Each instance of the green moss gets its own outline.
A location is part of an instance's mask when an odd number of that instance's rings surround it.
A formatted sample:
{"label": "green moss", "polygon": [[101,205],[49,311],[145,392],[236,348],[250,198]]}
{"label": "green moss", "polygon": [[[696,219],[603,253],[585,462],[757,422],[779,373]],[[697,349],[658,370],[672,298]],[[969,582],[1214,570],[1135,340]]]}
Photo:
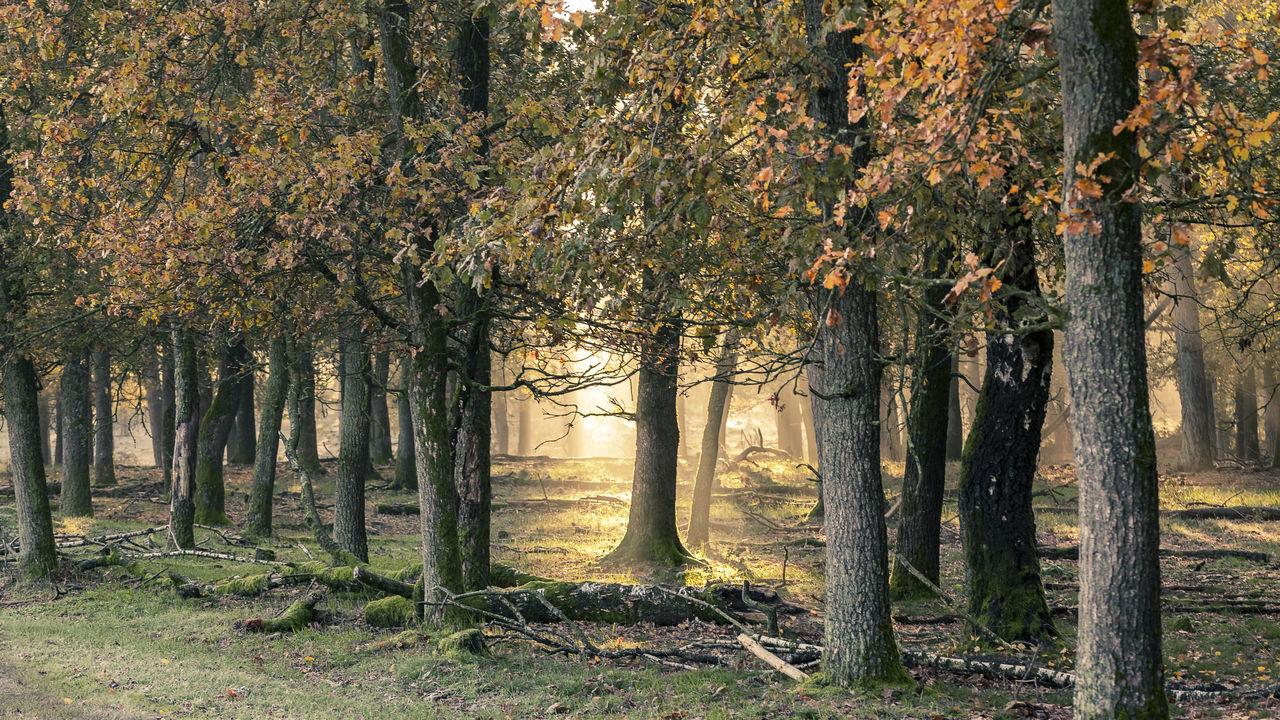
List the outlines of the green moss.
{"label": "green moss", "polygon": [[550,582],[551,579],[522,572],[504,564],[493,562],[490,569],[490,582],[495,587],[514,587],[534,582]]}
{"label": "green moss", "polygon": [[362,590],[363,586],[354,580],[354,566],[331,566],[319,561],[310,561],[295,565],[295,574],[310,574],[319,582],[333,589],[342,591],[353,592]]}
{"label": "green moss", "polygon": [[251,632],[273,633],[280,632],[296,632],[306,627],[315,617],[314,607],[317,600],[313,598],[306,598],[291,605],[281,616],[271,619],[250,619],[244,623],[244,630]]}
{"label": "green moss", "polygon": [[365,606],[365,620],[371,627],[403,627],[415,624],[414,609],[414,601],[398,596],[392,596],[370,602]]}
{"label": "green moss", "polygon": [[472,628],[459,631],[442,638],[437,645],[437,652],[446,659],[457,662],[473,662],[480,658],[491,657],[482,634],[479,630]]}
{"label": "green moss", "polygon": [[271,573],[263,573],[230,580],[215,587],[215,592],[225,595],[256,596],[269,589]]}
{"label": "green moss", "polygon": [[386,576],[402,582],[408,582],[420,576],[422,572],[422,563],[414,563],[403,568],[386,573]]}

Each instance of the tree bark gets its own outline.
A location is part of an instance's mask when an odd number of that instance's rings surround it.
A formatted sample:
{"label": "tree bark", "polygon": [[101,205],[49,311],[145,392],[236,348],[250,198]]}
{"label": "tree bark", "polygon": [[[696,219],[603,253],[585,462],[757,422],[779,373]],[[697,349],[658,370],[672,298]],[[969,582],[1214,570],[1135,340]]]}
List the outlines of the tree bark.
{"label": "tree bark", "polygon": [[225,511],[224,451],[236,417],[242,388],[240,374],[248,353],[242,341],[237,341],[222,351],[219,370],[219,380],[213,397],[199,424],[197,447],[195,514],[196,522],[208,525],[222,525],[231,523]]}
{"label": "tree bark", "polygon": [[152,440],[153,461],[156,468],[163,467],[165,458],[164,442],[164,411],[161,387],[159,359],[156,353],[155,343],[151,341],[148,334],[140,345],[141,367],[141,380],[145,397],[147,426]]}
{"label": "tree bark", "polygon": [[962,458],[964,439],[964,432],[960,398],[960,379],[959,352],[951,353],[952,361],[948,395],[948,420],[946,446],[946,461],[958,461]]}
{"label": "tree bark", "polygon": [[170,540],[179,549],[194,549],[194,533],[197,451],[197,445],[200,422],[199,373],[194,338],[191,331],[175,327],[172,333],[175,400],[175,442],[173,448],[172,486],[170,492]]}
{"label": "tree bark", "polygon": [[162,466],[166,493],[171,488],[176,429],[175,362],[172,340],[162,336],[160,362],[161,399],[163,404],[163,421],[161,426],[163,458]]}
{"label": "tree bark", "polygon": [[[466,377],[461,379],[459,398],[461,409],[454,458],[454,480],[458,494],[458,522],[464,589],[479,590],[489,586],[491,490],[490,461],[492,427],[491,362],[486,301],[469,289],[460,289],[460,317],[468,318],[462,332],[463,359]],[[483,23],[483,32],[487,48],[487,23]]]}
{"label": "tree bark", "polygon": [[264,396],[257,443],[252,487],[247,512],[246,526],[249,532],[265,537],[272,534],[272,514],[280,431],[290,383],[289,375],[290,359],[288,355],[287,342],[284,337],[275,337],[271,342],[269,353],[267,383]]}
{"label": "tree bark", "polygon": [[[823,670],[833,682],[842,686],[907,682],[892,632],[888,586],[887,540],[879,446],[879,396],[881,384],[878,317],[875,292],[864,285],[860,267],[853,266],[846,286],[830,294],[829,313],[819,314],[823,353],[821,456],[822,487],[828,545]],[[848,163],[852,168],[864,167],[868,161],[869,131],[865,119],[854,125],[848,121],[848,66],[861,60],[862,48],[853,41],[853,30],[828,30],[823,0],[803,0],[807,40],[819,64],[810,102],[813,118],[822,124],[829,139],[853,148]],[[862,228],[847,224],[848,241],[862,236]],[[852,169],[841,169],[838,174],[846,178]]]}
{"label": "tree bark", "polygon": [[798,410],[797,396],[788,390],[789,384],[778,388],[776,396],[777,402],[775,417],[775,423],[778,436],[778,448],[796,460],[803,460],[804,452],[803,438],[801,434],[801,422]]}
{"label": "tree bark", "polygon": [[111,372],[110,352],[105,349],[98,349],[92,353],[93,369],[93,393],[95,426],[93,479],[96,486],[110,486],[116,483],[114,456],[114,414],[111,395]]}
{"label": "tree bark", "polygon": [[387,390],[390,372],[390,358],[389,351],[383,350],[375,353],[370,391],[369,425],[370,461],[375,465],[388,465],[394,461],[391,434]]}
{"label": "tree bark", "polygon": [[536,402],[531,393],[526,397],[518,400],[517,454],[523,457],[527,457],[533,453],[533,419]]}
{"label": "tree bark", "polygon": [[401,490],[417,491],[417,479],[416,460],[414,448],[414,432],[410,402],[411,362],[407,356],[401,363],[400,379],[400,388],[397,394],[398,426],[398,435],[396,451],[396,467],[394,487]]}
{"label": "tree bark", "polygon": [[18,563],[21,571],[28,576],[43,577],[58,566],[43,461],[41,456],[37,394],[38,381],[32,360],[26,355],[5,358],[3,369],[3,391],[6,404],[5,417],[9,439],[10,461],[16,498],[19,545]]}
{"label": "tree bark", "polygon": [[[502,455],[510,455],[509,391],[499,391],[492,393],[493,414],[492,419],[493,452]],[[501,386],[505,386],[508,381],[506,373],[506,356],[497,356],[493,363],[493,368],[497,370],[496,383]]]}
{"label": "tree bark", "polygon": [[[911,407],[908,419],[908,443],[896,545],[896,556],[889,580],[892,598],[932,597],[933,591],[904,567],[901,561],[906,561],[935,585],[939,584],[940,527],[946,476],[946,467],[952,399],[958,408],[958,399],[954,391],[953,369],[955,365],[944,302],[948,289],[940,285],[928,285],[922,294],[918,311],[914,355],[916,363],[912,373]],[[927,278],[945,277],[955,253],[949,243],[939,242],[929,252]]]}
{"label": "tree bark", "polygon": [[334,538],[339,546],[364,562],[368,562],[368,548],[365,519],[365,485],[370,466],[369,449],[370,419],[368,412],[371,367],[368,349],[359,336],[358,329],[350,329],[343,340],[343,403],[340,424],[340,445],[334,519]]}
{"label": "tree bark", "polygon": [[820,394],[824,385],[824,374],[822,368],[822,348],[820,336],[815,348],[815,357],[811,357],[805,368],[807,388],[809,397],[811,424],[813,430],[815,457],[813,464],[818,471],[817,500],[807,517],[809,522],[819,522],[825,517],[825,509],[821,466],[825,403]]}
{"label": "tree bark", "polygon": [[903,426],[899,410],[900,396],[894,382],[888,381],[884,391],[884,405],[883,418],[881,422],[881,432],[882,454],[885,459],[891,462],[900,462],[904,460],[903,444],[901,439]]}
{"label": "tree bark", "polygon": [[1007,251],[1002,289],[994,294],[998,307],[995,329],[988,332],[986,372],[961,464],[959,486],[959,507],[969,613],[1005,640],[1037,642],[1056,636],[1041,580],[1036,545],[1032,493],[1053,367],[1053,334],[1046,326],[1048,317],[1038,303],[1040,295],[1031,227],[1015,218],[1006,220],[1009,245],[991,248],[990,263]]}
{"label": "tree bark", "polygon": [[254,463],[256,458],[255,395],[255,372],[252,355],[245,349],[245,365],[241,370],[241,377],[239,383],[239,390],[235,398],[236,408],[232,432],[229,436],[227,446],[227,462],[236,465],[249,465]]}
{"label": "tree bark", "polygon": [[1236,455],[1240,460],[1248,462],[1260,459],[1258,432],[1257,383],[1255,368],[1251,358],[1242,359],[1243,367],[1238,374],[1234,392],[1236,427]]}
{"label": "tree bark", "polygon": [[[1052,11],[1063,88],[1065,256],[1066,298],[1071,313],[1066,325],[1066,363],[1071,395],[1074,451],[1079,482],[1081,587],[1074,708],[1075,720],[1168,718],[1161,644],[1158,494],[1155,442],[1150,413],[1142,297],[1141,207],[1129,198],[1140,161],[1133,131],[1115,132],[1139,101],[1137,42],[1126,0],[1053,0]],[[1102,185],[1102,197],[1090,198],[1077,189],[1077,167],[1091,165],[1105,154],[1094,179]],[[1089,222],[1073,228],[1078,213],[1088,213]]]}
{"label": "tree bark", "polygon": [[90,463],[93,439],[93,426],[91,388],[91,375],[88,351],[76,351],[65,362],[60,384],[60,404],[64,438],[62,464],[62,515],[67,516],[93,516],[90,489]]}
{"label": "tree bark", "polygon": [[[657,322],[649,341],[641,348],[637,385],[635,420],[636,428],[636,456],[633,474],[632,494],[626,532],[618,546],[606,556],[605,562],[677,565],[692,561],[692,557],[679,538],[675,513],[677,482],[677,466],[678,426],[676,420],[676,402],[681,334],[681,324],[678,318],[667,317]],[[645,271],[644,286],[653,289],[652,271]]]}
{"label": "tree bark", "polygon": [[1265,412],[1265,428],[1266,442],[1273,469],[1280,466],[1280,381],[1277,377],[1276,367],[1274,358],[1267,358],[1263,366],[1264,378],[1264,391],[1266,395]]}
{"label": "tree bark", "polygon": [[50,423],[50,406],[47,392],[38,392],[37,401],[39,424],[39,438],[42,461],[47,473],[53,462],[53,456],[51,452]]}
{"label": "tree bark", "polygon": [[1172,270],[1174,280],[1175,304],[1173,319],[1175,333],[1178,386],[1181,408],[1182,468],[1189,471],[1209,470],[1214,468],[1217,449],[1213,397],[1210,382],[1206,372],[1199,311],[1199,300],[1191,257],[1188,251],[1178,251],[1178,258]]}
{"label": "tree bark", "polygon": [[714,490],[716,465],[719,457],[719,431],[725,414],[734,368],[736,364],[737,336],[735,331],[731,330],[726,333],[722,346],[721,355],[715,366],[715,374],[709,395],[706,424],[703,429],[698,468],[693,490],[692,505],[688,534],[688,545],[698,547],[704,545],[709,541],[710,507]]}
{"label": "tree bark", "polygon": [[311,338],[303,336],[296,340],[292,361],[293,365],[291,373],[297,376],[298,382],[295,390],[292,383],[290,392],[297,396],[290,402],[297,402],[299,419],[297,428],[292,431],[297,433],[297,448],[296,452],[300,464],[312,474],[325,474],[319,460],[315,407],[316,403],[316,388],[314,348]]}

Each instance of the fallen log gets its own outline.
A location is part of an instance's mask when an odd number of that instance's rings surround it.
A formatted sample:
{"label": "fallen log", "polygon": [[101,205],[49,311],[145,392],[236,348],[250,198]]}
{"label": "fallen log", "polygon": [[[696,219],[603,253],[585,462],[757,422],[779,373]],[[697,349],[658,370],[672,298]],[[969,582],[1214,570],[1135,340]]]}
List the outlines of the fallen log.
{"label": "fallen log", "polygon": [[786,662],[765,648],[758,642],[744,633],[740,633],[736,639],[743,647],[775,669],[790,678],[802,683],[808,679],[808,675],[794,666]]}
{"label": "fallen log", "polygon": [[240,626],[246,632],[272,633],[281,632],[295,632],[304,628],[315,619],[315,607],[323,596],[318,593],[314,593],[294,603],[280,617],[272,619],[252,618],[244,621]]}
{"label": "fallen log", "polygon": [[387,594],[412,599],[414,595],[414,585],[375,573],[363,566],[354,566],[353,571],[354,580],[367,586]]}
{"label": "fallen log", "polygon": [[[1238,559],[1265,564],[1270,563],[1270,556],[1263,552],[1223,549],[1201,550],[1190,550],[1160,549],[1160,556],[1197,559]],[[1079,546],[1059,546],[1057,547],[1041,547],[1036,551],[1040,557],[1048,559],[1057,559],[1078,560]]]}

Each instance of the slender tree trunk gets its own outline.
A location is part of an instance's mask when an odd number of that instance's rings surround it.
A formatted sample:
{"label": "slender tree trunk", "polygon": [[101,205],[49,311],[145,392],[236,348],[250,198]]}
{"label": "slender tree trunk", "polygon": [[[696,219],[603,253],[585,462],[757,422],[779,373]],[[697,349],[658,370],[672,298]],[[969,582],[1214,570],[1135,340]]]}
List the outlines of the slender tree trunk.
{"label": "slender tree trunk", "polygon": [[811,357],[805,368],[807,386],[810,402],[811,421],[816,455],[813,464],[819,473],[817,488],[817,500],[807,517],[808,522],[821,522],[825,516],[825,509],[822,476],[824,470],[821,465],[824,423],[825,403],[820,394],[823,390],[825,380],[822,365],[823,350],[820,335],[814,349],[816,357]]}
{"label": "slender tree trunk", "polygon": [[1213,394],[1206,370],[1199,312],[1199,301],[1190,254],[1180,250],[1173,268],[1175,303],[1173,318],[1175,332],[1178,385],[1181,408],[1182,450],[1182,468],[1193,471],[1214,469],[1217,452]]}
{"label": "slender tree trunk", "polygon": [[343,341],[343,404],[340,426],[340,446],[335,507],[334,538],[338,545],[364,562],[369,561],[365,519],[365,485],[370,465],[369,452],[370,418],[368,412],[371,368],[368,349],[353,329]]}
{"label": "slender tree trunk", "polygon": [[53,458],[60,467],[64,453],[64,442],[62,426],[62,409],[61,386],[60,378],[58,388],[55,393],[54,406],[53,430],[54,434],[54,447]]}
{"label": "slender tree trunk", "polygon": [[400,389],[397,395],[398,425],[398,437],[396,451],[396,469],[394,485],[396,489],[417,491],[417,475],[414,445],[414,432],[410,402],[411,362],[407,357],[402,362],[400,377]]}
{"label": "slender tree trunk", "polygon": [[1240,370],[1235,387],[1236,454],[1239,459],[1248,462],[1260,460],[1260,452],[1258,438],[1258,416],[1256,371],[1251,358],[1244,358],[1243,363],[1244,367]]}
{"label": "slender tree trunk", "polygon": [[369,421],[370,425],[370,460],[375,465],[388,465],[394,461],[391,436],[387,390],[390,372],[390,358],[389,351],[384,350],[376,353],[374,359],[370,397]]}
{"label": "slender tree trunk", "polygon": [[[16,499],[19,542],[19,569],[29,576],[43,577],[58,566],[43,461],[41,457],[37,393],[38,381],[32,360],[24,355],[6,358],[3,367],[3,391],[6,404],[5,417],[9,439],[10,462]],[[5,288],[0,288],[0,293],[6,293]]]}
{"label": "slender tree trunk", "polygon": [[252,465],[256,458],[255,398],[255,380],[256,374],[251,353],[246,349],[244,354],[245,366],[241,372],[240,386],[236,398],[236,412],[232,431],[227,443],[227,462],[236,465]]}
{"label": "slender tree trunk", "polygon": [[[499,455],[506,455],[510,453],[509,391],[500,391],[492,393],[493,413],[492,422],[493,452]],[[506,358],[502,356],[497,356],[492,367],[497,370],[496,384],[504,387],[508,381],[506,373]]]}
{"label": "slender tree trunk", "polygon": [[238,402],[242,389],[240,374],[248,353],[241,340],[223,350],[220,362],[218,385],[212,399],[200,422],[197,445],[195,517],[197,523],[212,525],[230,524],[225,505],[224,450],[238,411]]}
{"label": "slender tree trunk", "polygon": [[[1137,42],[1126,0],[1053,0],[1052,13],[1063,89],[1065,246],[1066,300],[1071,312],[1065,330],[1075,457],[1079,481],[1080,571],[1079,621],[1074,708],[1075,720],[1126,718],[1140,720],[1168,718],[1161,640],[1158,495],[1155,443],[1149,408],[1142,281],[1141,208],[1129,198],[1140,161],[1133,131],[1115,132],[1139,101]],[[1089,167],[1106,154],[1094,178],[1102,187],[1102,197],[1090,198],[1077,189],[1077,167]],[[1079,212],[1091,219],[1078,231],[1071,224]]]}
{"label": "slender tree trunk", "polygon": [[[626,533],[618,546],[605,557],[606,562],[678,565],[690,561],[692,557],[679,538],[675,513],[677,482],[678,426],[676,420],[676,402],[681,332],[679,318],[666,318],[659,322],[651,338],[641,349],[636,398],[636,451],[631,500]],[[645,286],[652,287],[651,273],[646,273]]]}
{"label": "slender tree trunk", "polygon": [[1263,366],[1264,378],[1264,386],[1267,400],[1265,406],[1265,423],[1266,441],[1273,468],[1280,467],[1280,381],[1277,377],[1276,362],[1273,358],[1267,358]]}
{"label": "slender tree trunk", "polygon": [[276,337],[270,343],[268,373],[257,441],[252,488],[247,511],[247,529],[252,533],[264,537],[272,534],[272,513],[280,430],[290,385],[289,374],[290,359],[287,350],[287,343],[285,337]]}
{"label": "slender tree trunk", "polygon": [[518,417],[517,454],[523,457],[529,457],[533,451],[533,420],[536,401],[531,393],[529,396],[518,400]]}
{"label": "slender tree trunk", "polygon": [[93,516],[90,490],[90,460],[92,452],[93,430],[91,379],[88,351],[77,351],[66,359],[60,383],[61,390],[60,403],[64,436],[62,466],[62,515],[67,516]]}
{"label": "slender tree trunk", "polygon": [[300,419],[298,431],[297,454],[300,465],[312,474],[324,474],[324,470],[319,460],[316,418],[316,381],[314,355],[314,348],[311,338],[304,336],[296,340],[292,372],[298,377],[297,402]]}
{"label": "slender tree trunk", "polygon": [[[1003,288],[995,294],[1000,303],[995,330],[988,332],[986,374],[960,469],[959,508],[969,613],[1006,640],[1036,642],[1056,636],[1040,576],[1036,544],[1032,494],[1053,367],[1053,336],[1039,302],[1040,293],[1030,227],[1013,219],[1008,230],[1009,242]],[[1004,248],[993,249],[992,257],[1004,257]]]}
{"label": "slender tree trunk", "polygon": [[200,424],[199,373],[194,338],[190,331],[174,327],[172,335],[174,370],[175,407],[175,442],[173,448],[172,486],[170,493],[170,540],[179,548],[188,549],[194,547],[194,530],[197,456],[197,444]]}
{"label": "slender tree trunk", "polygon": [[53,462],[53,456],[51,452],[50,426],[50,406],[47,393],[38,392],[37,399],[39,430],[39,438],[42,461],[47,473]]}
{"label": "slender tree trunk", "polygon": [[[890,579],[891,594],[895,599],[932,596],[932,591],[902,565],[902,560],[908,562],[935,585],[939,584],[940,527],[946,476],[946,458],[949,439],[951,400],[955,398],[953,371],[955,365],[944,304],[947,287],[930,285],[923,291],[918,312],[914,355],[917,363],[912,372],[911,410],[908,419],[908,443],[896,545],[898,560],[894,561]],[[928,253],[929,278],[945,277],[955,253],[949,244],[940,242]]]}
{"label": "slender tree trunk", "polygon": [[163,405],[163,422],[159,427],[163,437],[162,447],[164,460],[161,466],[163,470],[166,494],[172,486],[172,474],[177,422],[176,409],[175,369],[174,348],[171,338],[161,342],[160,366],[161,384],[161,398]]}
{"label": "slender tree trunk", "polygon": [[882,425],[882,440],[885,444],[885,459],[894,462],[902,462],[905,458],[902,437],[904,426],[900,410],[902,400],[895,383],[890,382],[888,389],[887,402],[885,406],[885,415]]}
{"label": "slender tree trunk", "polygon": [[803,459],[804,451],[803,439],[801,435],[802,424],[799,415],[798,409],[797,396],[789,390],[790,385],[778,387],[776,396],[777,402],[775,417],[775,424],[778,436],[778,448],[787,453],[795,460]]}
{"label": "slender tree trunk", "polygon": [[806,388],[802,388],[798,398],[799,410],[804,433],[804,461],[816,468],[818,454],[817,447],[817,441],[813,419],[812,399]]}
{"label": "slender tree trunk", "polygon": [[716,467],[719,455],[719,429],[722,425],[731,388],[732,376],[736,364],[737,334],[731,329],[726,334],[722,347],[721,355],[716,364],[707,407],[707,421],[703,428],[698,468],[693,490],[692,506],[688,534],[689,546],[700,547],[709,542],[710,507],[714,491]]}
{"label": "slender tree trunk", "polygon": [[951,353],[952,362],[947,401],[948,409],[946,448],[946,461],[959,461],[962,457],[964,438],[964,430],[960,399],[959,356],[957,352]]}
{"label": "slender tree trunk", "polygon": [[104,349],[98,349],[92,353],[93,371],[93,392],[95,425],[93,481],[96,486],[110,486],[116,483],[114,463],[114,414],[111,395],[111,372],[110,352]]}
{"label": "slender tree trunk", "polygon": [[165,459],[164,439],[164,411],[160,385],[160,369],[155,344],[148,339],[144,339],[140,346],[141,366],[141,377],[145,398],[147,427],[152,439],[153,462],[156,468],[163,467]]}

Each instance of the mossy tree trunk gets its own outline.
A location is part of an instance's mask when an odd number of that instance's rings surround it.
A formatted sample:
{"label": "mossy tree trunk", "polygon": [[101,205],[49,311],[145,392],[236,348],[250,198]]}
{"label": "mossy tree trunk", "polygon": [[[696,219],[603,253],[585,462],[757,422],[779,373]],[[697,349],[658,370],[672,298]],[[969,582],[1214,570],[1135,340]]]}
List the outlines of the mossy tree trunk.
{"label": "mossy tree trunk", "polygon": [[64,439],[62,463],[62,515],[67,516],[93,516],[90,488],[90,472],[93,437],[93,427],[90,361],[88,351],[77,350],[69,355],[65,361],[60,383],[60,397],[59,401]]}
{"label": "mossy tree trunk", "polygon": [[694,485],[690,520],[687,538],[690,546],[699,547],[709,542],[710,507],[714,491],[716,467],[720,449],[719,438],[737,360],[737,334],[733,329],[726,333],[721,348],[721,353],[716,363],[707,408],[707,421],[703,428],[698,467]]}
{"label": "mossy tree trunk", "polygon": [[1236,454],[1239,459],[1247,462],[1259,460],[1260,456],[1258,433],[1257,375],[1251,357],[1244,357],[1241,362],[1242,367],[1238,374],[1234,392],[1236,427]]}
{"label": "mossy tree trunk", "polygon": [[256,372],[251,354],[246,349],[245,356],[245,364],[240,373],[240,387],[236,399],[236,412],[232,431],[227,442],[227,462],[236,465],[249,465],[255,463],[256,453],[255,399]]}
{"label": "mossy tree trunk", "polygon": [[[606,562],[674,565],[687,563],[692,557],[679,538],[675,512],[678,458],[678,428],[676,414],[677,379],[681,336],[680,319],[668,317],[660,320],[640,351],[635,413],[636,449],[631,501],[626,532],[618,546],[605,557]],[[647,270],[644,285],[653,288],[652,272]]]}
{"label": "mossy tree trunk", "polygon": [[396,395],[398,418],[398,436],[396,450],[396,467],[394,485],[395,489],[417,491],[417,481],[416,458],[414,448],[414,433],[409,394],[411,363],[407,356],[402,362],[400,374],[400,387]]}
{"label": "mossy tree trunk", "polygon": [[296,375],[298,382],[295,387],[292,383],[290,392],[297,396],[290,402],[296,402],[300,419],[296,428],[291,431],[297,433],[296,451],[299,463],[312,474],[323,474],[324,471],[319,461],[316,419],[316,385],[314,348],[311,338],[303,336],[296,339],[292,360],[291,374]]}
{"label": "mossy tree trunk", "polygon": [[169,535],[171,540],[178,548],[189,549],[194,547],[194,538],[197,450],[200,421],[199,374],[195,340],[191,331],[180,327],[175,327],[172,334],[175,400],[175,440],[172,457],[173,463],[171,474]]}
{"label": "mossy tree trunk", "polygon": [[[930,283],[923,291],[917,316],[910,413],[908,417],[908,444],[895,553],[935,584],[939,584],[940,527],[946,476],[946,458],[949,440],[954,361],[944,300],[947,290],[945,286]],[[890,580],[891,595],[896,599],[933,596],[933,592],[902,565],[901,561],[895,559]],[[925,277],[932,279],[947,276],[955,252],[949,243],[939,243],[930,250]]]}
{"label": "mossy tree trunk", "polygon": [[196,522],[208,525],[229,524],[225,504],[224,450],[237,414],[242,387],[240,373],[248,352],[241,340],[222,350],[218,384],[208,407],[200,421],[197,446],[195,514]]}
{"label": "mossy tree trunk", "polygon": [[[491,366],[487,311],[484,307],[485,300],[468,288],[460,290],[459,317],[467,318],[461,331],[462,357],[465,377],[461,377],[458,398],[460,409],[454,456],[454,479],[458,494],[458,519],[463,578],[463,587],[467,590],[479,590],[489,586],[490,548],[491,480],[490,473],[492,407],[489,387]],[[487,24],[477,20],[477,34],[483,32],[487,42]]]}
{"label": "mossy tree trunk", "polygon": [[369,438],[369,451],[371,464],[382,466],[392,463],[394,459],[391,437],[387,389],[390,373],[390,360],[389,351],[383,350],[375,353],[371,376],[369,418],[370,427]]}
{"label": "mossy tree trunk", "polygon": [[1263,375],[1264,391],[1266,399],[1265,410],[1265,430],[1266,444],[1273,468],[1280,467],[1280,381],[1277,377],[1275,358],[1266,358],[1263,367]]}
{"label": "mossy tree trunk", "polygon": [[1041,580],[1036,545],[1032,493],[1053,367],[1053,338],[1040,298],[1031,227],[1014,217],[997,219],[1006,223],[1005,242],[988,248],[989,258],[1005,258],[1002,288],[993,295],[998,306],[994,329],[988,333],[986,372],[961,465],[959,487],[959,507],[969,612],[1003,639],[1035,642],[1056,636]]}
{"label": "mossy tree trunk", "polygon": [[[1138,49],[1129,4],[1124,0],[1053,0],[1052,15],[1063,94],[1065,254],[1066,301],[1070,311],[1065,334],[1076,469],[1079,485],[1080,591],[1074,717],[1078,720],[1162,720],[1169,716],[1164,684],[1161,638],[1158,491],[1155,443],[1149,406],[1143,298],[1141,206],[1131,200],[1140,160],[1134,131],[1115,132],[1139,102]],[[1095,167],[1100,197],[1091,197],[1077,189],[1077,167]],[[1081,230],[1072,229],[1072,218],[1088,217]]]}
{"label": "mossy tree trunk", "polygon": [[247,527],[249,531],[260,536],[272,535],[272,514],[280,431],[290,383],[289,376],[290,359],[288,355],[286,338],[277,336],[271,341],[269,353],[267,382],[263,402],[257,444],[252,487],[247,512]]}
{"label": "mossy tree trunk", "polygon": [[97,349],[92,354],[94,418],[95,425],[93,479],[95,486],[110,486],[116,483],[114,456],[114,413],[111,394],[111,353],[105,349]]}
{"label": "mossy tree trunk", "polygon": [[338,545],[364,562],[368,562],[368,549],[365,518],[365,486],[370,467],[369,452],[369,390],[371,382],[371,364],[368,349],[360,337],[358,327],[347,330],[343,339],[343,405],[340,424],[340,445],[335,505],[334,538]]}

